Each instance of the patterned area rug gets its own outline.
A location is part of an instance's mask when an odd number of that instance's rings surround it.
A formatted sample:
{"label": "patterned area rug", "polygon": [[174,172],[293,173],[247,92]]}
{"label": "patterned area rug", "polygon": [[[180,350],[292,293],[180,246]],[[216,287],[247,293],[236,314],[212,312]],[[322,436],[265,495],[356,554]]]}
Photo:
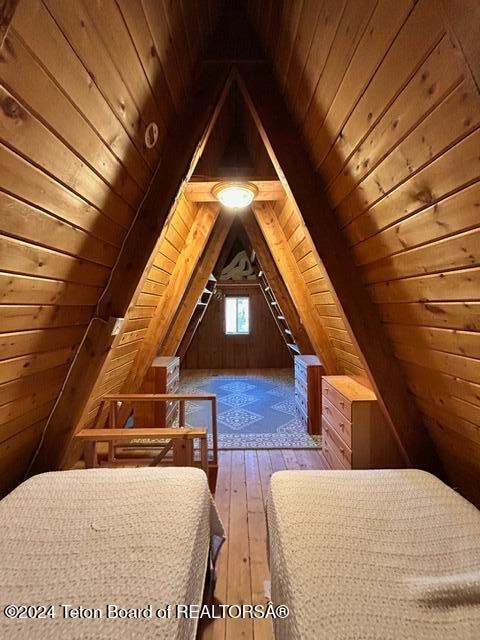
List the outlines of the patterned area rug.
{"label": "patterned area rug", "polygon": [[[215,393],[217,397],[217,424],[219,449],[296,448],[320,448],[322,438],[306,433],[296,413],[295,404],[293,371],[289,369],[269,369],[267,370],[252,370],[248,375],[220,371],[184,370],[180,375],[180,393]],[[186,422],[191,426],[206,426],[211,430],[210,403],[196,402],[188,402],[186,406]]]}

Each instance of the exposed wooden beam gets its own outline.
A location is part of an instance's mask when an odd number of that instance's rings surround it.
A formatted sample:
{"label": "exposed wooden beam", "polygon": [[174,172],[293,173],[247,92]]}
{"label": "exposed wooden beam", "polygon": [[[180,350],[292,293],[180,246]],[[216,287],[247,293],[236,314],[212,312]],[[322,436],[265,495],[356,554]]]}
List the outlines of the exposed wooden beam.
{"label": "exposed wooden beam", "polygon": [[299,315],[277,266],[254,215],[251,211],[247,211],[242,216],[241,220],[252,249],[255,251],[269,285],[272,290],[274,295],[280,306],[297,345],[303,354],[309,354],[313,353],[313,347],[304,326],[301,322]]}
{"label": "exposed wooden beam", "polygon": [[[199,181],[197,180],[188,182],[185,187],[185,194],[188,199],[193,202],[214,202],[218,199],[212,194],[213,187],[219,182],[234,178],[220,178],[214,181]],[[285,191],[280,180],[258,180],[254,179],[250,180],[247,178],[245,179],[254,184],[258,190],[256,197],[256,201],[276,201],[285,198]]]}
{"label": "exposed wooden beam", "polygon": [[311,299],[310,293],[302,277],[271,203],[254,203],[252,208],[255,214],[256,220],[275,262],[308,336],[315,353],[321,360],[327,374],[335,374],[339,372],[333,348],[327,335],[320,321]]}
{"label": "exposed wooden beam", "polygon": [[0,50],[3,45],[7,35],[7,33],[13,19],[16,8],[19,0],[0,0]]}
{"label": "exposed wooden beam", "polygon": [[394,355],[375,308],[367,293],[346,242],[339,229],[334,214],[329,205],[320,178],[314,170],[270,69],[264,66],[253,69],[246,65],[241,67],[238,80],[245,99],[272,161],[288,192],[300,210],[308,230],[330,281],[332,291],[353,341],[357,348],[407,464],[430,469],[437,466],[433,445],[423,424],[420,415],[408,390],[398,362]]}
{"label": "exposed wooden beam", "polygon": [[184,295],[175,317],[158,351],[158,355],[176,355],[189,324],[198,301],[203,292],[209,277],[213,270],[234,220],[233,216],[226,212],[222,212],[218,217],[212,232],[195,271]]}
{"label": "exposed wooden beam", "polygon": [[114,317],[124,317],[130,303],[141,290],[144,275],[154,259],[154,249],[169,214],[173,210],[186,182],[190,177],[203,150],[231,85],[232,78],[230,68],[226,66],[221,68],[203,64],[199,70],[193,83],[185,109],[172,125],[163,144],[163,154],[149,189],[126,239],[105,291],[97,307],[97,316],[92,319],[43,434],[42,440],[31,466],[32,473],[38,473],[59,467],[73,429],[78,423],[113,342],[109,318]]}

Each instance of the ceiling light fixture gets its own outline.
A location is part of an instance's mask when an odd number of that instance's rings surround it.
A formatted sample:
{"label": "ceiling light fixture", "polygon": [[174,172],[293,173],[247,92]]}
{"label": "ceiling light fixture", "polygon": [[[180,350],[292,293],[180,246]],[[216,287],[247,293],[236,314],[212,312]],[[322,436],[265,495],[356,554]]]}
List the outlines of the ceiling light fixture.
{"label": "ceiling light fixture", "polygon": [[217,198],[222,205],[227,208],[236,210],[245,208],[251,204],[258,192],[256,185],[248,182],[222,182],[215,185],[212,190],[213,195]]}

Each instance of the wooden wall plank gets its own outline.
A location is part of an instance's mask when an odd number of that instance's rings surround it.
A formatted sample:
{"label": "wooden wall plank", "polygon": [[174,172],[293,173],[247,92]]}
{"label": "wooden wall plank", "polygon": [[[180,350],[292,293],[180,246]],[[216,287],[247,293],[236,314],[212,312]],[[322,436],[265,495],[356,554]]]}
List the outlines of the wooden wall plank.
{"label": "wooden wall plank", "polygon": [[[360,278],[346,244],[340,234],[332,211],[326,199],[325,194],[302,145],[290,116],[268,70],[255,70],[255,74],[245,66],[241,68],[240,84],[243,94],[261,134],[273,164],[286,181],[285,187],[300,209],[305,222],[332,286],[332,291],[357,347],[372,384],[405,460],[414,466],[431,465],[435,456],[417,410],[412,403],[401,371],[393,356],[390,344],[383,331],[375,308],[366,295]],[[375,340],[371,339],[372,332],[377,336]]]}
{"label": "wooden wall plank", "polygon": [[96,22],[87,11],[83,3],[77,1],[74,5],[68,6],[60,0],[45,0],[45,4],[80,59],[94,77],[96,83],[113,111],[121,122],[138,151],[152,169],[155,165],[158,148],[150,150],[146,148],[144,136],[145,129],[149,122],[140,110],[132,96],[107,48],[98,33]]}
{"label": "wooden wall plank", "polygon": [[372,171],[395,147],[402,140],[462,81],[464,76],[461,61],[455,48],[448,37],[444,36],[440,42],[430,54],[395,100],[388,110],[368,133],[366,137],[346,163],[341,173],[329,186],[329,198],[333,205],[337,206],[362,178]]}
{"label": "wooden wall plank", "polygon": [[292,332],[292,338],[302,354],[312,353],[313,349],[310,340],[306,331],[300,320],[299,315],[282,277],[254,216],[250,211],[243,216],[242,221],[244,227],[250,244],[256,255],[267,280],[268,284],[271,288],[275,297],[279,304],[288,326]]}
{"label": "wooden wall plank", "polygon": [[[209,278],[216,264],[225,241],[233,223],[233,218],[222,211],[218,217],[196,269],[190,281],[177,311],[163,341],[158,347],[157,354],[162,355],[178,355],[178,351],[193,315],[195,308],[203,293]],[[210,338],[207,344],[211,345]]]}
{"label": "wooden wall plank", "polygon": [[480,303],[474,302],[432,302],[397,303],[387,303],[379,306],[379,311],[383,322],[428,327],[442,327],[472,331],[480,331]]}
{"label": "wooden wall plank", "polygon": [[[40,62],[45,70],[54,80],[105,144],[102,176],[107,179],[112,176],[111,184],[125,200],[136,206],[142,190],[149,183],[150,171],[119,120],[112,110],[94,81],[88,69],[82,63],[48,10],[40,0],[23,0],[15,17],[15,29],[17,34]],[[49,112],[56,118],[55,122],[61,122],[61,113]],[[60,127],[52,121],[51,126],[56,130]],[[68,129],[65,129],[64,138],[69,139]],[[45,119],[45,114],[39,112],[39,116]]]}
{"label": "wooden wall plank", "polygon": [[[477,365],[478,357],[480,271],[479,266],[478,140],[480,109],[478,40],[474,26],[478,12],[474,2],[419,1],[415,3],[347,2],[333,39],[329,26],[317,25],[311,48],[330,43],[325,69],[311,68],[305,46],[299,45],[303,95],[299,101],[299,78],[288,77],[283,92],[324,184],[328,184],[328,197],[348,241],[362,278],[393,343],[409,389],[413,392],[451,482],[480,505],[480,495],[477,490],[480,465],[474,449],[470,453],[469,444],[476,435],[471,426],[478,423]],[[345,333],[335,316],[324,316],[329,336],[337,347]],[[310,291],[321,296],[328,290],[321,278],[307,283]],[[292,241],[298,249],[297,260],[307,256],[298,231],[293,230]],[[298,38],[311,39],[312,28],[300,18]],[[258,31],[263,42],[271,39],[262,20],[258,20]],[[330,306],[318,298],[322,313],[329,313]],[[272,59],[279,78],[283,72],[276,58]]]}
{"label": "wooden wall plank", "polygon": [[[179,69],[178,61],[159,56],[184,29],[177,18],[185,8],[188,20],[197,10],[192,3],[171,6],[173,29],[162,42],[162,32],[153,37],[141,2],[82,0],[71,6],[56,1],[24,0],[18,6],[2,50],[2,77],[0,85],[0,175],[0,338],[3,348],[0,365],[0,458],[9,465],[0,475],[0,493],[14,485],[22,476],[31,459],[80,344],[83,350],[78,361],[83,368],[109,352],[111,326],[107,319],[94,318],[99,300],[161,155],[165,133],[176,107],[178,117],[186,94],[171,96],[165,82],[164,64],[173,78],[180,74],[187,84],[197,55],[212,25],[196,19],[188,69]],[[162,271],[155,269],[148,280],[138,307],[133,306],[107,375],[109,384],[120,384],[138,349],[165,285]],[[170,231],[168,256],[176,260],[195,213],[189,205],[184,206],[185,214]],[[145,147],[145,127],[152,121],[159,127],[159,139],[152,149]],[[77,391],[88,382],[69,386],[67,405],[74,406]],[[16,452],[24,457],[22,464],[14,464]],[[67,428],[71,417],[68,410],[63,419]],[[92,364],[93,379],[99,370]]]}
{"label": "wooden wall plank", "polygon": [[292,368],[292,357],[276,325],[259,286],[254,288],[250,287],[230,289],[222,286],[221,291],[226,295],[230,294],[248,297],[250,310],[250,331],[248,335],[225,335],[225,321],[224,298],[215,298],[211,301],[186,353],[183,366],[187,369],[242,369]]}
{"label": "wooden wall plank", "polygon": [[[329,183],[338,175],[344,162],[362,142],[362,133],[374,126],[387,110],[392,102],[445,33],[445,29],[440,16],[436,13],[432,13],[430,0],[420,0],[416,5],[399,32],[394,28],[395,37],[393,42],[365,90],[360,97],[334,144],[330,149],[321,164],[321,173],[324,180]],[[361,56],[362,62],[368,56],[367,52],[362,50],[361,44],[352,62],[353,74],[356,70],[355,65],[356,57]],[[350,110],[355,101],[350,97],[346,102]],[[378,52],[382,50],[379,43],[375,43],[373,49]],[[375,14],[370,22],[371,28],[375,29]],[[380,18],[380,24],[386,26],[384,18]],[[334,103],[331,110],[338,113]],[[348,83],[348,71],[344,80]]]}
{"label": "wooden wall plank", "polygon": [[302,323],[314,348],[315,352],[321,360],[326,371],[330,374],[337,373],[337,366],[336,357],[324,328],[317,318],[310,294],[289,248],[281,226],[273,209],[269,203],[254,203],[253,208],[257,222],[288,290],[289,294],[297,309]]}

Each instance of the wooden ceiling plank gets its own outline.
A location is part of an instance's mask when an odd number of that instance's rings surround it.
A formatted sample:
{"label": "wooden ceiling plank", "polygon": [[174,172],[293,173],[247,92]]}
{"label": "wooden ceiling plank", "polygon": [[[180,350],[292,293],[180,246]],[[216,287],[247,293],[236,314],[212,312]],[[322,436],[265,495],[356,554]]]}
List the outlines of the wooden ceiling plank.
{"label": "wooden ceiling plank", "polygon": [[335,356],[328,337],[318,319],[310,294],[294,260],[282,229],[278,221],[276,213],[270,203],[254,203],[253,208],[257,222],[294,304],[316,354],[320,357],[327,373],[332,374],[339,373]]}
{"label": "wooden ceiling plank", "polygon": [[[79,154],[83,148],[91,151],[99,144],[91,134],[95,132],[104,144],[102,151],[96,153],[97,158],[102,158],[101,174],[123,198],[136,208],[151,177],[150,170],[97,85],[92,81],[88,70],[77,56],[63,33],[41,0],[22,0],[17,9],[13,25],[16,33],[24,43],[28,43],[28,49],[36,60],[41,61],[41,69],[56,83],[63,93],[82,115],[88,125],[87,129],[66,101],[66,109],[61,109],[52,100],[52,96],[60,97],[57,91],[35,92],[28,102],[33,108],[36,101],[40,100],[41,109],[34,109],[41,114],[44,121],[66,141],[70,140],[70,148]],[[29,73],[29,82],[24,85],[30,96],[35,85]],[[21,70],[26,73],[22,62]],[[119,174],[125,179],[118,180]],[[23,89],[21,95],[27,95]]]}
{"label": "wooden ceiling plank", "polygon": [[178,309],[190,281],[194,274],[201,255],[204,250],[219,213],[219,205],[204,204],[200,207],[185,246],[176,263],[171,277],[170,284],[166,291],[153,316],[133,367],[123,387],[126,392],[134,392],[138,390],[143,382],[144,377],[156,354],[158,347],[165,339],[171,323]]}
{"label": "wooden ceiling plank", "polygon": [[214,268],[231,227],[234,217],[223,212],[218,217],[209,239],[186,291],[173,321],[162,344],[159,346],[158,355],[176,355],[189,324],[198,301]]}
{"label": "wooden ceiling plank", "polygon": [[477,30],[471,25],[478,25],[480,17],[480,7],[476,0],[440,0],[440,5],[444,19],[450,31],[460,46],[471,74],[474,79],[478,89],[480,90],[480,43]]}
{"label": "wooden ceiling plank", "polygon": [[163,67],[162,62],[157,55],[153,39],[150,33],[146,17],[141,2],[131,2],[131,0],[117,0],[118,5],[130,35],[134,43],[145,74],[147,78],[158,105],[163,109],[165,123],[169,123],[174,112],[173,102],[166,79]]}
{"label": "wooden ceiling plank", "polygon": [[189,179],[204,148],[230,86],[230,74],[228,69],[205,65],[201,69],[196,82],[192,88],[190,99],[182,117],[177,118],[166,138],[165,146],[167,161],[161,162],[128,236],[108,286],[99,304],[99,315],[105,319],[111,316],[122,317],[131,300],[149,257],[150,257],[170,212],[175,207],[178,195],[183,192],[184,185]]}
{"label": "wooden ceiling plank", "polygon": [[407,464],[432,469],[436,464],[433,447],[417,410],[409,394],[402,372],[381,324],[376,310],[365,289],[348,247],[340,232],[335,218],[326,198],[322,184],[311,163],[269,69],[257,67],[254,72],[245,65],[240,69],[239,82],[243,94],[261,135],[270,157],[279,175],[285,179],[284,186],[298,206],[326,272],[333,293],[351,337],[357,347],[383,409]]}

